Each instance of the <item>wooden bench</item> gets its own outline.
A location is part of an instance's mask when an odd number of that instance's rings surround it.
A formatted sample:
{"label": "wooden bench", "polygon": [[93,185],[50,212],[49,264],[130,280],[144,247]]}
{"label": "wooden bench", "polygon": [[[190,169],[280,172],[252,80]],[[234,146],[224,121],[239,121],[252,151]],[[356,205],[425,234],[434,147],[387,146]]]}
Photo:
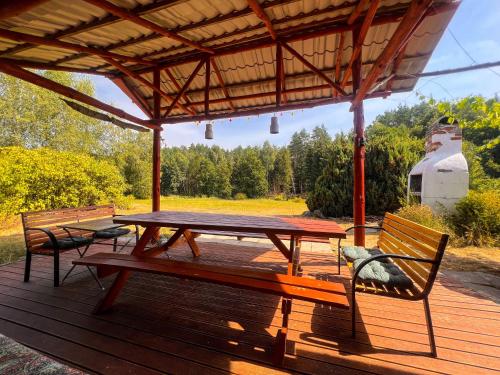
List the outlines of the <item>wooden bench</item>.
{"label": "wooden bench", "polygon": [[[61,253],[71,250],[77,250],[81,256],[92,243],[94,233],[89,231],[75,230],[68,231],[58,225],[88,220],[111,217],[115,216],[115,207],[112,205],[104,205],[100,206],[91,206],[76,208],[71,208],[31,212],[25,212],[21,214],[26,247],[26,253],[24,281],[29,282],[31,265],[32,254],[36,254],[50,256],[54,257],[54,287],[59,286],[59,257]],[[116,249],[116,236],[113,240],[113,245]],[[82,253],[79,248],[84,248]]]}
{"label": "wooden bench", "polygon": [[[432,356],[437,356],[428,297],[434,283],[448,240],[448,235],[392,214],[386,213],[381,227],[355,226],[347,229],[346,233],[358,227],[373,229],[379,231],[378,246],[376,251],[380,254],[358,259],[355,264],[352,259],[347,259],[345,255],[348,247],[342,247],[339,239],[338,257],[340,274],[340,256],[344,255],[352,275],[352,333],[355,337],[355,317],[356,309],[355,298],[356,292],[368,293],[388,297],[412,300],[423,300],[426,320]],[[374,263],[378,267],[398,267],[400,272],[410,280],[409,284],[404,287],[400,287],[392,283],[381,282],[368,277],[363,278],[363,272],[370,268]]]}
{"label": "wooden bench", "polygon": [[[332,306],[343,309],[348,309],[349,305],[344,286],[342,283],[318,280],[270,272],[253,270],[245,268],[234,268],[202,264],[197,264],[166,259],[147,257],[142,257],[113,253],[99,253],[81,259],[75,260],[74,264],[90,266],[96,266],[99,274],[108,270],[133,271],[160,274],[174,277],[218,284],[236,288],[253,290],[282,297],[282,309],[283,319],[282,326],[278,332],[273,353],[273,363],[282,364],[285,353],[288,322],[288,317],[291,311],[291,299],[297,299]],[[96,312],[103,312],[100,308],[102,304],[96,308]]]}

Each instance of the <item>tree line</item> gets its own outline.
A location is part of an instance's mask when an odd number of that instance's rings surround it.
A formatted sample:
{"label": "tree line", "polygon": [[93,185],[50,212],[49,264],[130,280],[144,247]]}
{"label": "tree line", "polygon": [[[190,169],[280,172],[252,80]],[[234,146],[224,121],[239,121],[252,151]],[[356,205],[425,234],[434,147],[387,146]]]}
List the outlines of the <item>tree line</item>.
{"label": "tree line", "polygon": [[[322,124],[309,131],[303,129],[294,133],[288,145],[278,147],[266,142],[260,146],[243,147],[227,150],[217,146],[192,145],[188,147],[170,147],[162,149],[161,180],[161,195],[213,196],[224,198],[254,198],[268,196],[301,196],[306,198],[309,209],[327,216],[348,216],[352,214],[352,170],[353,134],[336,134],[333,138]],[[116,174],[118,180],[108,179],[120,189],[101,188],[113,192],[115,200],[119,195],[147,198],[151,195],[152,134],[122,129],[85,116],[72,110],[53,93],[5,75],[0,75],[0,148],[12,147],[2,153],[3,178],[5,189],[30,183],[26,177],[21,184],[11,175],[17,173],[12,165],[17,159],[38,161],[41,170],[52,169],[46,176],[38,175],[46,181],[45,187],[55,183],[49,176],[58,168],[58,159],[74,160],[73,171],[75,176],[90,176],[78,182],[99,186],[101,177],[93,172],[100,164],[90,161],[104,162],[107,173]],[[472,189],[498,188],[500,149],[500,104],[496,98],[488,99],[475,96],[452,102],[439,102],[424,98],[417,105],[400,107],[379,115],[366,131],[366,198],[368,214],[379,214],[386,210],[396,210],[405,199],[407,176],[412,166],[423,156],[425,131],[439,116],[446,115],[458,120],[463,129],[464,151],[469,164]],[[47,77],[91,95],[95,92],[90,79],[63,72],[41,72]],[[45,206],[70,204],[44,196],[40,201]],[[48,149],[53,151],[29,157],[22,150]],[[84,155],[90,158],[73,158],[56,152]],[[60,181],[71,185],[71,176],[67,173]],[[93,192],[89,199],[105,199],[102,194]],[[26,199],[36,200],[36,191],[31,190]],[[62,195],[60,189],[48,189]],[[93,165],[86,169],[80,163]],[[64,168],[71,169],[66,162]]]}

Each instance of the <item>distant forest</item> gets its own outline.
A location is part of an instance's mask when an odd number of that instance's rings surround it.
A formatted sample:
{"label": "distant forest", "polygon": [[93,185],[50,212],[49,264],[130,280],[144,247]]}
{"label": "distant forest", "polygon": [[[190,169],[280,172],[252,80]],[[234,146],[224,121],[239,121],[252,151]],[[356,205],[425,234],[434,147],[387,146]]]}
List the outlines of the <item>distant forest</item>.
{"label": "distant forest", "polygon": [[[149,198],[151,193],[151,166],[152,144],[151,134],[124,130],[80,114],[70,108],[53,93],[5,75],[0,75],[0,213],[12,214],[29,209],[44,209],[112,201],[118,204],[126,197]],[[162,149],[161,190],[162,195],[213,196],[224,198],[252,198],[270,196],[283,200],[296,195],[306,198],[310,210],[319,210],[327,216],[351,215],[352,211],[352,134],[329,134],[322,124],[310,131],[297,131],[286,146],[276,147],[267,142],[258,147],[242,147],[226,150],[216,146],[192,145],[188,147],[171,147]],[[500,104],[497,98],[468,97],[454,102],[437,102],[427,99],[414,106],[402,106],[382,114],[367,128],[366,177],[367,213],[375,214],[398,208],[405,197],[407,175],[412,166],[422,157],[425,129],[443,114],[456,118],[464,130],[464,152],[468,160],[471,177],[471,189],[496,188],[500,171]],[[43,75],[91,95],[95,90],[90,79],[67,73],[46,71]]]}

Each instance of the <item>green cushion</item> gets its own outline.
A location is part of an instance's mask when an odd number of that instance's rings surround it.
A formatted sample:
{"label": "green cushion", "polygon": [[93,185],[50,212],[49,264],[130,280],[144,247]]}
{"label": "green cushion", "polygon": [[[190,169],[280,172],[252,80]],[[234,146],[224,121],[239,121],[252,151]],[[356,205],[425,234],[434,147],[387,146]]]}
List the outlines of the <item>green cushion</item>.
{"label": "green cushion", "polygon": [[[70,237],[56,239],[59,247],[59,249],[63,250],[76,248],[78,247],[85,246],[93,242],[91,238],[82,237],[80,236]],[[43,242],[42,248],[49,248],[53,250],[54,246],[51,240],[48,241],[44,243]]]}
{"label": "green cushion", "polygon": [[365,247],[359,246],[345,246],[341,248],[341,250],[344,256],[348,261],[352,262],[358,259],[365,259],[375,255],[384,254],[379,249],[375,248],[366,249]]}
{"label": "green cushion", "polygon": [[[404,289],[410,289],[413,285],[412,280],[396,265],[392,263],[385,263],[377,261],[372,261],[362,268],[358,275],[359,279],[365,282],[377,282],[385,285],[389,287],[398,287]],[[353,264],[355,271],[364,260],[365,259],[359,259],[354,261]]]}
{"label": "green cushion", "polygon": [[106,239],[113,238],[125,235],[129,233],[130,233],[130,229],[124,228],[116,228],[112,229],[109,229],[95,232],[95,237],[98,238],[102,238]]}

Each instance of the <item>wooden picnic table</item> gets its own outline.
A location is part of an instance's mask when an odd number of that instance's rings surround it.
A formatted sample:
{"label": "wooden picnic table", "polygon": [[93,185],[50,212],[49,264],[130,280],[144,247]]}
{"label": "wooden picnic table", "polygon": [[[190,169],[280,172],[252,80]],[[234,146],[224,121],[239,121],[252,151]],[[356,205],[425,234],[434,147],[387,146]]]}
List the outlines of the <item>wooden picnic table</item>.
{"label": "wooden picnic table", "polygon": [[[201,255],[200,250],[191,231],[196,229],[219,230],[227,231],[261,233],[265,234],[285,257],[288,262],[287,274],[291,276],[296,274],[299,262],[299,249],[295,247],[297,237],[303,236],[333,238],[346,238],[346,233],[335,221],[310,219],[293,217],[263,216],[233,215],[191,212],[167,211],[160,211],[152,213],[118,216],[113,219],[114,223],[128,225],[139,225],[146,228],[132,251],[131,255],[143,258],[155,257],[165,252],[170,248],[183,236],[188,244],[194,256],[197,257]],[[119,271],[115,281],[102,301],[96,308],[96,312],[101,312],[109,309],[120,293],[130,275],[130,271]],[[167,242],[145,249],[157,231],[161,227],[177,228]],[[118,272],[114,267],[99,267],[98,272],[99,278]],[[287,235],[291,237],[288,248],[278,236]]]}
{"label": "wooden picnic table", "polygon": [[[114,223],[130,225],[138,225],[148,228],[170,227],[177,229],[167,243],[158,249],[150,251],[154,253],[165,251],[176,243],[180,237],[184,236],[195,257],[201,254],[192,232],[198,230],[209,230],[240,233],[255,233],[265,235],[288,260],[289,265],[288,270],[289,275],[293,273],[293,263],[294,259],[298,262],[295,252],[298,239],[303,237],[330,238],[346,238],[346,233],[336,222],[329,220],[323,220],[295,217],[234,215],[172,211],[162,211],[153,213],[122,216],[114,218]],[[289,238],[290,243],[288,247],[282,242],[283,238]],[[133,254],[137,254],[134,249]]]}
{"label": "wooden picnic table", "polygon": [[[98,253],[72,263],[96,267],[98,276],[102,277],[118,272],[112,285],[105,296],[95,308],[95,313],[101,313],[109,310],[125,285],[132,272],[147,272],[253,290],[281,296],[283,320],[275,341],[272,360],[277,364],[283,363],[285,351],[289,317],[293,298],[348,309],[349,305],[344,286],[341,282],[334,282],[311,279],[296,276],[299,262],[300,247],[296,246],[298,237],[346,238],[346,232],[336,223],[331,221],[289,217],[232,215],[168,211],[161,211],[152,213],[115,217],[113,221],[118,224],[127,225],[139,225],[146,228],[130,255]],[[245,269],[241,267],[235,268],[154,258],[170,249],[183,235],[196,258],[202,255],[195,239],[195,230],[209,230],[265,234],[285,257],[288,262],[287,274]],[[164,243],[160,242],[146,249],[160,227],[176,228],[174,234]],[[290,241],[288,248],[281,240],[286,238]]]}

